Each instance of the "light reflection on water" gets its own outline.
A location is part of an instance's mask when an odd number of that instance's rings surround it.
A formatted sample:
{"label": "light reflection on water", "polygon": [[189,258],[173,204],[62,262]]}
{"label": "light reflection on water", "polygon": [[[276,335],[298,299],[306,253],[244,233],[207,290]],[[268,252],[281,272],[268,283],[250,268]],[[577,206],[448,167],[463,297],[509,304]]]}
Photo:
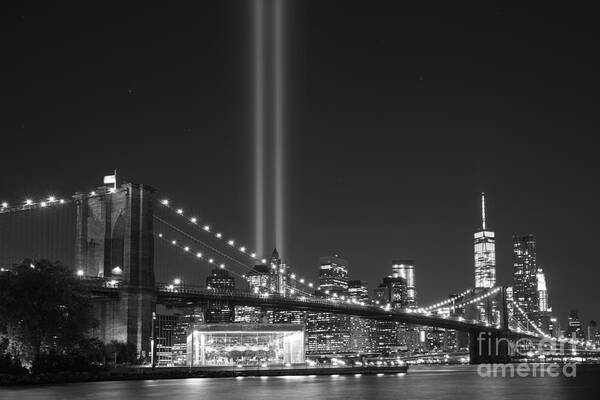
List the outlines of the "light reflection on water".
{"label": "light reflection on water", "polygon": [[169,398],[174,400],[201,399],[266,399],[288,400],[312,398],[317,399],[481,399],[489,400],[512,399],[536,399],[553,400],[573,398],[583,395],[597,393],[597,383],[600,372],[579,373],[577,378],[551,377],[507,378],[479,378],[474,367],[456,369],[447,368],[415,370],[405,374],[392,374],[380,376],[366,375],[257,377],[233,378],[198,378],[194,379],[100,382],[9,388],[0,389],[0,400],[25,400],[84,399],[88,400],[157,399]]}

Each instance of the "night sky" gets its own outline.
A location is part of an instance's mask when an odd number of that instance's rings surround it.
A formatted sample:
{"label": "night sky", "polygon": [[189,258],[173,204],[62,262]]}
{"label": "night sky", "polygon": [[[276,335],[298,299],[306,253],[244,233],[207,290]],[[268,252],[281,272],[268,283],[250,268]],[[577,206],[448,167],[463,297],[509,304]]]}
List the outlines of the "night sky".
{"label": "night sky", "polygon": [[[598,130],[598,51],[595,37],[596,14],[587,9],[548,8],[539,4],[529,8],[487,8],[483,5],[438,7],[394,1],[289,1],[287,6],[285,91],[287,227],[286,260],[297,270],[316,280],[319,256],[336,253],[350,260],[351,278],[368,280],[372,288],[391,272],[392,258],[415,258],[419,302],[426,304],[473,286],[473,232],[479,225],[480,191],[487,193],[488,225],[497,232],[497,275],[500,284],[512,284],[511,235],[532,233],[538,238],[538,260],[548,276],[550,303],[565,323],[569,309],[577,307],[584,322],[600,318],[598,289],[598,171],[594,136]],[[113,7],[85,2],[14,9],[3,6],[0,108],[0,199],[14,202],[51,193],[66,195],[100,186],[102,177],[116,168],[123,179],[151,184],[173,201],[193,209],[214,226],[247,243],[253,243],[251,18],[249,1],[220,1],[176,5],[171,2]]]}

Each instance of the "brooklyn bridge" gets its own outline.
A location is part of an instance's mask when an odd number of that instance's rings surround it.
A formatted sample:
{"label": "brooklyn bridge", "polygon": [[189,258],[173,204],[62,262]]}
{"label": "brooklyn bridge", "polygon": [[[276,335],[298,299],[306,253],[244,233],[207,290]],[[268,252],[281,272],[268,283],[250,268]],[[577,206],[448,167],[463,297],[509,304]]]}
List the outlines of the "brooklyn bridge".
{"label": "brooklyn bridge", "polygon": [[[533,324],[522,324],[527,317],[518,305],[508,298],[505,288],[500,286],[483,289],[468,289],[428,306],[398,307],[389,303],[343,296],[331,296],[319,290],[318,286],[301,276],[289,265],[276,264],[206,223],[208,219],[193,215],[146,184],[126,183],[119,186],[102,186],[91,192],[79,193],[63,198],[51,196],[39,201],[29,200],[15,206],[4,202],[0,210],[0,264],[10,266],[26,257],[56,260],[73,267],[73,272],[89,286],[99,324],[97,335],[105,341],[115,340],[134,343],[140,353],[153,354],[157,308],[193,308],[203,310],[219,307],[247,306],[262,310],[326,313],[454,330],[468,335],[470,363],[509,361],[513,353],[509,342],[520,340],[563,342],[574,347],[584,344],[573,340],[552,338]],[[220,270],[238,278],[234,287],[212,287],[202,282],[214,270]],[[256,269],[256,265],[264,266],[271,283],[258,287],[249,284],[249,277]],[[485,318],[469,310],[486,309]]]}

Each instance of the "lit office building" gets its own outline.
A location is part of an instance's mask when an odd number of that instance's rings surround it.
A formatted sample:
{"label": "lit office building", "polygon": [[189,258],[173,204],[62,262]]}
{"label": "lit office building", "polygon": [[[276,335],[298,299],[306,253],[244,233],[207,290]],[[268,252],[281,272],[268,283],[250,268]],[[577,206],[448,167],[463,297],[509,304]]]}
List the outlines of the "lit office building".
{"label": "lit office building", "polygon": [[588,325],[587,330],[587,340],[589,341],[593,344],[597,346],[600,345],[600,331],[598,328],[597,322],[595,320],[591,320]]}
{"label": "lit office building", "polygon": [[407,289],[406,280],[399,277],[389,276],[384,278],[382,283],[374,289],[374,299],[381,304],[385,305],[389,304],[391,308],[398,309],[407,307]]}
{"label": "lit office building", "polygon": [[193,333],[188,336],[187,341],[188,354],[192,354],[191,361],[194,366],[230,366],[245,365],[250,366],[300,364],[305,362],[304,326],[295,324],[205,324],[194,328]]}
{"label": "lit office building", "polygon": [[414,260],[392,260],[392,277],[400,277],[406,281],[406,300],[405,302],[407,307],[416,307],[417,303],[416,291],[415,272],[415,264]]}
{"label": "lit office building", "polygon": [[[226,303],[216,302],[210,302],[205,310],[205,321],[208,323],[225,323],[234,321],[234,308]],[[218,268],[214,268],[211,273],[206,279],[206,287],[213,290],[230,290],[235,289],[235,281],[234,277],[230,276],[227,270]]]}
{"label": "lit office building", "polygon": [[239,323],[252,324],[268,322],[268,316],[261,311],[260,307],[247,306],[239,305],[234,306],[234,322]]}
{"label": "lit office building", "polygon": [[[513,236],[513,269],[514,277],[513,294],[514,300],[528,316],[539,311],[540,302],[538,288],[538,271],[537,260],[536,241],[533,235],[527,235],[523,236]],[[528,322],[519,312],[515,312],[515,316],[520,323],[525,326]],[[545,290],[545,277],[542,283],[540,276],[540,283]],[[546,307],[547,305],[547,296],[546,298]]]}
{"label": "lit office building", "polygon": [[568,320],[568,326],[566,334],[568,338],[585,339],[584,334],[580,320],[578,316],[578,310],[571,310]]}
{"label": "lit office building", "polygon": [[271,268],[263,264],[255,265],[254,268],[245,275],[247,281],[249,285],[250,290],[255,293],[274,293],[276,290],[276,282],[275,275],[271,272]]}
{"label": "lit office building", "polygon": [[480,229],[474,233],[474,255],[475,277],[475,288],[493,288],[496,284],[496,266],[495,243],[495,233],[487,228],[486,224],[485,201],[485,197],[482,192],[481,202],[482,210],[482,225]]}
{"label": "lit office building", "polygon": [[224,269],[218,268],[214,268],[211,273],[206,279],[206,284],[207,288],[218,289],[223,289],[230,290],[235,289],[235,281],[234,277],[230,276],[228,271]]}
{"label": "lit office building", "polygon": [[348,261],[335,255],[335,256],[320,257],[319,284],[319,290],[324,293],[329,294],[346,295],[348,290]]}
{"label": "lit office building", "polygon": [[255,293],[276,293],[285,296],[287,293],[286,288],[287,280],[286,265],[281,262],[279,255],[276,249],[274,249],[271,257],[268,261],[268,265],[263,264],[255,265],[253,269],[246,274],[245,277],[249,285],[251,291]]}
{"label": "lit office building", "polygon": [[548,300],[547,289],[545,275],[541,268],[537,270],[536,278],[537,282],[538,304],[538,310],[542,312],[549,311]]}
{"label": "lit office building", "polygon": [[367,302],[369,299],[368,282],[360,280],[349,280],[348,283],[348,297],[352,300],[359,302]]}
{"label": "lit office building", "polygon": [[176,324],[174,325],[172,337],[172,362],[173,366],[185,366],[189,365],[187,346],[187,338],[191,331],[193,326],[204,323],[204,314],[200,308],[193,308],[188,310],[183,315],[179,315]]}
{"label": "lit office building", "polygon": [[[371,328],[377,321],[355,316],[350,316],[350,350],[357,353],[361,353],[370,352],[372,348],[371,333]],[[348,283],[348,298],[353,301],[367,304],[369,300],[368,284],[366,281],[358,280],[350,280]]]}
{"label": "lit office building", "polygon": [[314,313],[308,312],[306,319],[307,345],[307,354],[335,354],[344,353],[350,351],[351,327],[351,321],[350,316],[330,313]]}
{"label": "lit office building", "polygon": [[165,367],[174,366],[173,357],[173,348],[175,328],[180,319],[180,315],[170,315],[156,314],[154,321],[155,337],[154,347],[155,355],[154,360],[154,364],[158,366]]}

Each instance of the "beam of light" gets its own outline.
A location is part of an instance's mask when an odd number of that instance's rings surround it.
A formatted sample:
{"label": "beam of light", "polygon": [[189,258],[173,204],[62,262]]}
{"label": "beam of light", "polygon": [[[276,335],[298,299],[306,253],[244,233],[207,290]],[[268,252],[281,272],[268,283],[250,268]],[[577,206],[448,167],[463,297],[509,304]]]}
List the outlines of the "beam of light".
{"label": "beam of light", "polygon": [[274,15],[273,19],[274,45],[273,68],[274,72],[273,99],[274,108],[273,112],[274,134],[274,190],[275,244],[281,254],[285,254],[284,217],[284,119],[283,113],[284,107],[284,94],[283,65],[284,58],[283,49],[283,27],[284,23],[283,19],[284,11],[283,13],[284,0],[276,0],[274,3]]}
{"label": "beam of light", "polygon": [[264,252],[265,216],[264,192],[265,188],[264,176],[265,172],[264,147],[264,125],[265,97],[264,88],[265,84],[264,61],[265,54],[264,47],[264,15],[265,13],[263,0],[254,0],[253,42],[254,80],[254,139],[255,155],[254,159],[255,175],[254,189],[255,193],[255,237],[256,243],[255,248],[260,253]]}

